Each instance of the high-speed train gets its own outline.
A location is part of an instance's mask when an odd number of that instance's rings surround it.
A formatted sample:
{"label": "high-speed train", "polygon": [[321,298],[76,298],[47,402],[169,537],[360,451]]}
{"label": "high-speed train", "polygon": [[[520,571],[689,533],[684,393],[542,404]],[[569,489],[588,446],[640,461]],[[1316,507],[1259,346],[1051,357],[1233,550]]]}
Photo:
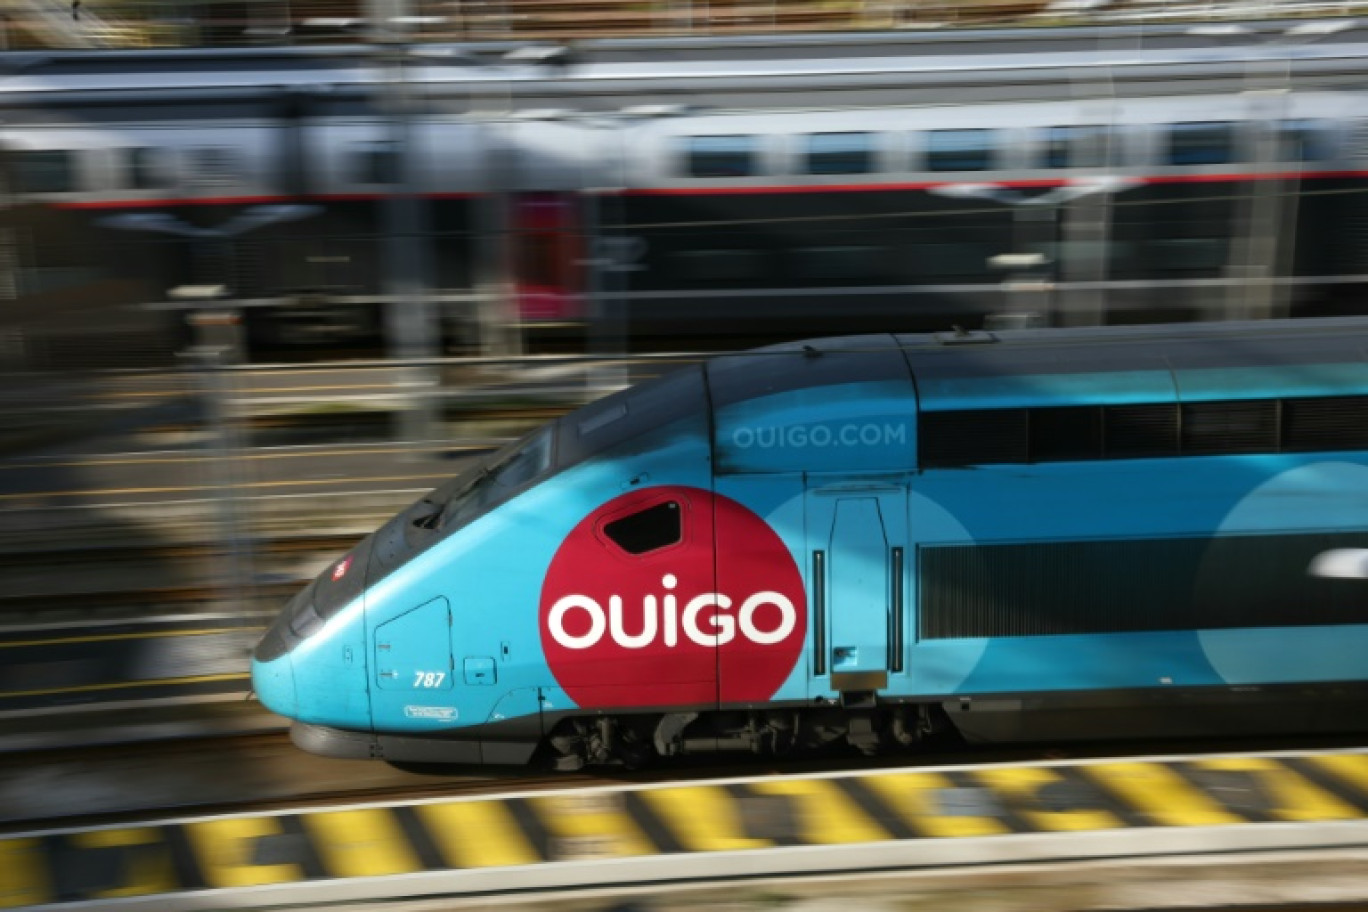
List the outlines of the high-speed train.
{"label": "high-speed train", "polygon": [[841,744],[870,754],[951,729],[983,741],[1362,728],[1368,687],[1368,583],[1309,574],[1320,554],[1368,546],[1368,318],[1315,318],[1238,323],[837,337],[724,355],[607,397],[548,424],[422,498],[330,566],[290,602],[253,652],[252,684],[264,706],[292,720],[295,743],[323,755],[396,761],[518,764],[544,759],[562,769],[726,749],[766,753]]}
{"label": "high-speed train", "polygon": [[460,336],[483,303],[504,319],[544,324],[615,319],[626,334],[724,334],[790,338],[832,332],[977,326],[990,314],[1036,312],[1045,323],[1105,322],[1355,311],[1363,294],[1368,46],[1350,23],[1294,43],[1295,26],[1238,39],[1203,37],[1186,28],[728,41],[591,43],[567,56],[455,48],[420,48],[397,70],[357,50],[10,56],[0,151],[7,180],[7,255],[19,313],[66,322],[67,308],[164,308],[184,286],[220,286],[244,307],[263,340],[312,341],[378,331],[381,306],[416,287],[430,289],[450,333]]}

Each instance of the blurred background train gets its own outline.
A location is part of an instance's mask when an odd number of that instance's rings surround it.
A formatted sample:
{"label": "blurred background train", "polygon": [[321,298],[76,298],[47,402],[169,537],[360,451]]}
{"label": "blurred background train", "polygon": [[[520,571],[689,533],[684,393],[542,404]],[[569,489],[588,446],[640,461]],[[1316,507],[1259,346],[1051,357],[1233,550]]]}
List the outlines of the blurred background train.
{"label": "blurred background train", "polygon": [[80,357],[138,359],[175,349],[185,289],[212,289],[242,306],[254,351],[373,349],[385,335],[385,304],[418,293],[434,305],[430,328],[453,351],[477,346],[482,321],[515,324],[570,345],[609,322],[625,348],[680,347],[722,336],[729,346],[856,330],[921,331],[954,325],[1114,323],[1357,312],[1368,276],[1368,56],[1360,29],[1344,22],[1294,48],[1265,34],[1234,42],[1188,30],[1089,30],[1049,52],[1004,40],[971,54],[906,36],[853,36],[831,43],[768,37],[764,53],[712,42],[602,42],[581,48],[425,47],[391,63],[357,49],[10,54],[0,145],[6,212],[0,246],[0,295],[11,299],[6,329],[22,328],[29,357],[57,363],[72,327],[101,327],[106,343]]}

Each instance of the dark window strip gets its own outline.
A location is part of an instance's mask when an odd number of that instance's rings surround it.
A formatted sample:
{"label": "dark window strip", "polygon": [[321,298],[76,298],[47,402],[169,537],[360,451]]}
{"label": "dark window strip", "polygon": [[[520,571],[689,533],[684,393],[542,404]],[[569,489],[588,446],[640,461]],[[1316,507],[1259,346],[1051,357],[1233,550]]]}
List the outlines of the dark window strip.
{"label": "dark window strip", "polygon": [[923,412],[919,419],[919,460],[922,468],[1209,455],[1334,451],[1368,448],[1368,396],[1234,400],[1201,402]]}
{"label": "dark window strip", "polygon": [[919,637],[924,639],[1037,636],[1352,624],[1368,623],[1368,587],[1357,581],[1309,576],[1306,569],[1315,555],[1332,548],[1368,546],[1368,532],[1329,533],[921,547],[917,555],[920,580]]}

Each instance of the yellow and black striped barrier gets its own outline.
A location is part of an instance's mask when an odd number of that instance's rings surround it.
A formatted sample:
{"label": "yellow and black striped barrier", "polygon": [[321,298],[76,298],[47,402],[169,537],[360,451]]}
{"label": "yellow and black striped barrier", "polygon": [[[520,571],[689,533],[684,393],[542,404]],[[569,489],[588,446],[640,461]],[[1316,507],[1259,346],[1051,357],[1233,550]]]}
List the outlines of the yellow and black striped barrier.
{"label": "yellow and black striped barrier", "polygon": [[[676,871],[723,871],[716,859],[745,856],[754,873],[756,853],[776,858],[775,848],[861,848],[861,864],[917,867],[955,860],[945,849],[973,845],[961,863],[1010,860],[1010,846],[1038,836],[1028,857],[1039,859],[1053,852],[1103,854],[1103,834],[1145,834],[1150,843],[1126,842],[1125,854],[1281,846],[1368,845],[1368,752],[1336,751],[1290,755],[1200,757],[1158,760],[1114,760],[748,779],[718,783],[630,787],[187,819],[89,830],[53,830],[0,838],[0,909],[95,901],[161,898],[160,908],[196,908],[209,891],[260,891],[328,887],[354,899],[379,886],[389,895],[484,889],[584,883],[636,869],[589,873],[582,863],[713,859],[709,868],[679,866]],[[800,870],[821,869],[823,860],[809,852]]]}

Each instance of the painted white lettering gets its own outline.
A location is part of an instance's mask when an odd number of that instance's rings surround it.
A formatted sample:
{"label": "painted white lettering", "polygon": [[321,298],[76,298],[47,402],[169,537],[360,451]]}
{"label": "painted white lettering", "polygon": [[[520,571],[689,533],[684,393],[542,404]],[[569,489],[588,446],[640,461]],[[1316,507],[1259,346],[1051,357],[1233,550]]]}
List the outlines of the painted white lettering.
{"label": "painted white lettering", "polygon": [[[793,632],[797,621],[797,612],[791,601],[781,594],[773,591],[764,591],[752,595],[743,602],[738,614],[738,622],[742,635],[753,642],[762,645],[773,645],[783,641]],[[755,614],[760,605],[771,605],[779,608],[780,622],[773,630],[767,632],[759,629],[755,622]]]}
{"label": "painted white lettering", "polygon": [[726,610],[732,603],[730,598],[719,593],[705,593],[690,600],[684,609],[682,623],[685,635],[691,641],[700,646],[709,647],[716,645],[724,645],[734,637],[734,629],[731,617],[725,617],[726,624],[721,623],[725,618],[718,616],[713,619],[714,633],[705,632],[699,626],[699,614],[708,607],[715,607]]}
{"label": "painted white lettering", "polygon": [[[677,597],[668,592],[663,598],[664,608],[664,642],[667,647],[675,647],[678,642],[678,614]],[[672,590],[677,584],[677,578],[672,574],[668,574],[661,580],[666,590]]]}
{"label": "painted white lettering", "polygon": [[834,425],[823,424],[805,425],[768,425],[738,428],[731,433],[732,444],[739,449],[794,449],[839,447],[843,448],[905,446],[908,439],[907,424],[890,422],[881,424],[869,422]]}
{"label": "painted white lettering", "polygon": [[645,597],[642,614],[642,631],[635,635],[630,635],[625,631],[623,621],[623,599],[615,595],[609,598],[609,628],[612,639],[626,649],[639,649],[650,645],[655,639],[657,631],[657,599],[653,594]]}
{"label": "painted white lettering", "polygon": [[[689,642],[708,648],[724,646],[734,641],[739,634],[757,645],[775,645],[787,639],[797,627],[798,613],[792,601],[777,591],[762,591],[746,597],[735,617],[728,613],[734,601],[724,593],[706,592],[689,599],[680,612],[677,596],[670,592],[660,598],[652,594],[642,597],[639,632],[628,632],[623,596],[609,596],[607,610],[592,597],[573,593],[556,601],[549,611],[546,622],[551,639],[566,649],[583,650],[597,646],[606,636],[621,648],[633,650],[647,648],[661,636],[666,647],[676,647],[680,641],[680,630]],[[588,630],[577,635],[566,629],[567,615],[579,610],[587,616]],[[763,606],[772,606],[778,610],[778,619],[771,629],[763,629],[756,616]],[[673,574],[664,577],[661,582],[670,590],[678,584]]]}
{"label": "painted white lettering", "polygon": [[[585,649],[591,647],[602,638],[607,625],[603,610],[597,602],[587,596],[581,595],[569,595],[558,600],[551,608],[547,621],[552,638],[562,646],[568,649]],[[564,626],[565,615],[570,611],[577,608],[586,612],[591,620],[588,632],[577,636],[569,633]]]}

